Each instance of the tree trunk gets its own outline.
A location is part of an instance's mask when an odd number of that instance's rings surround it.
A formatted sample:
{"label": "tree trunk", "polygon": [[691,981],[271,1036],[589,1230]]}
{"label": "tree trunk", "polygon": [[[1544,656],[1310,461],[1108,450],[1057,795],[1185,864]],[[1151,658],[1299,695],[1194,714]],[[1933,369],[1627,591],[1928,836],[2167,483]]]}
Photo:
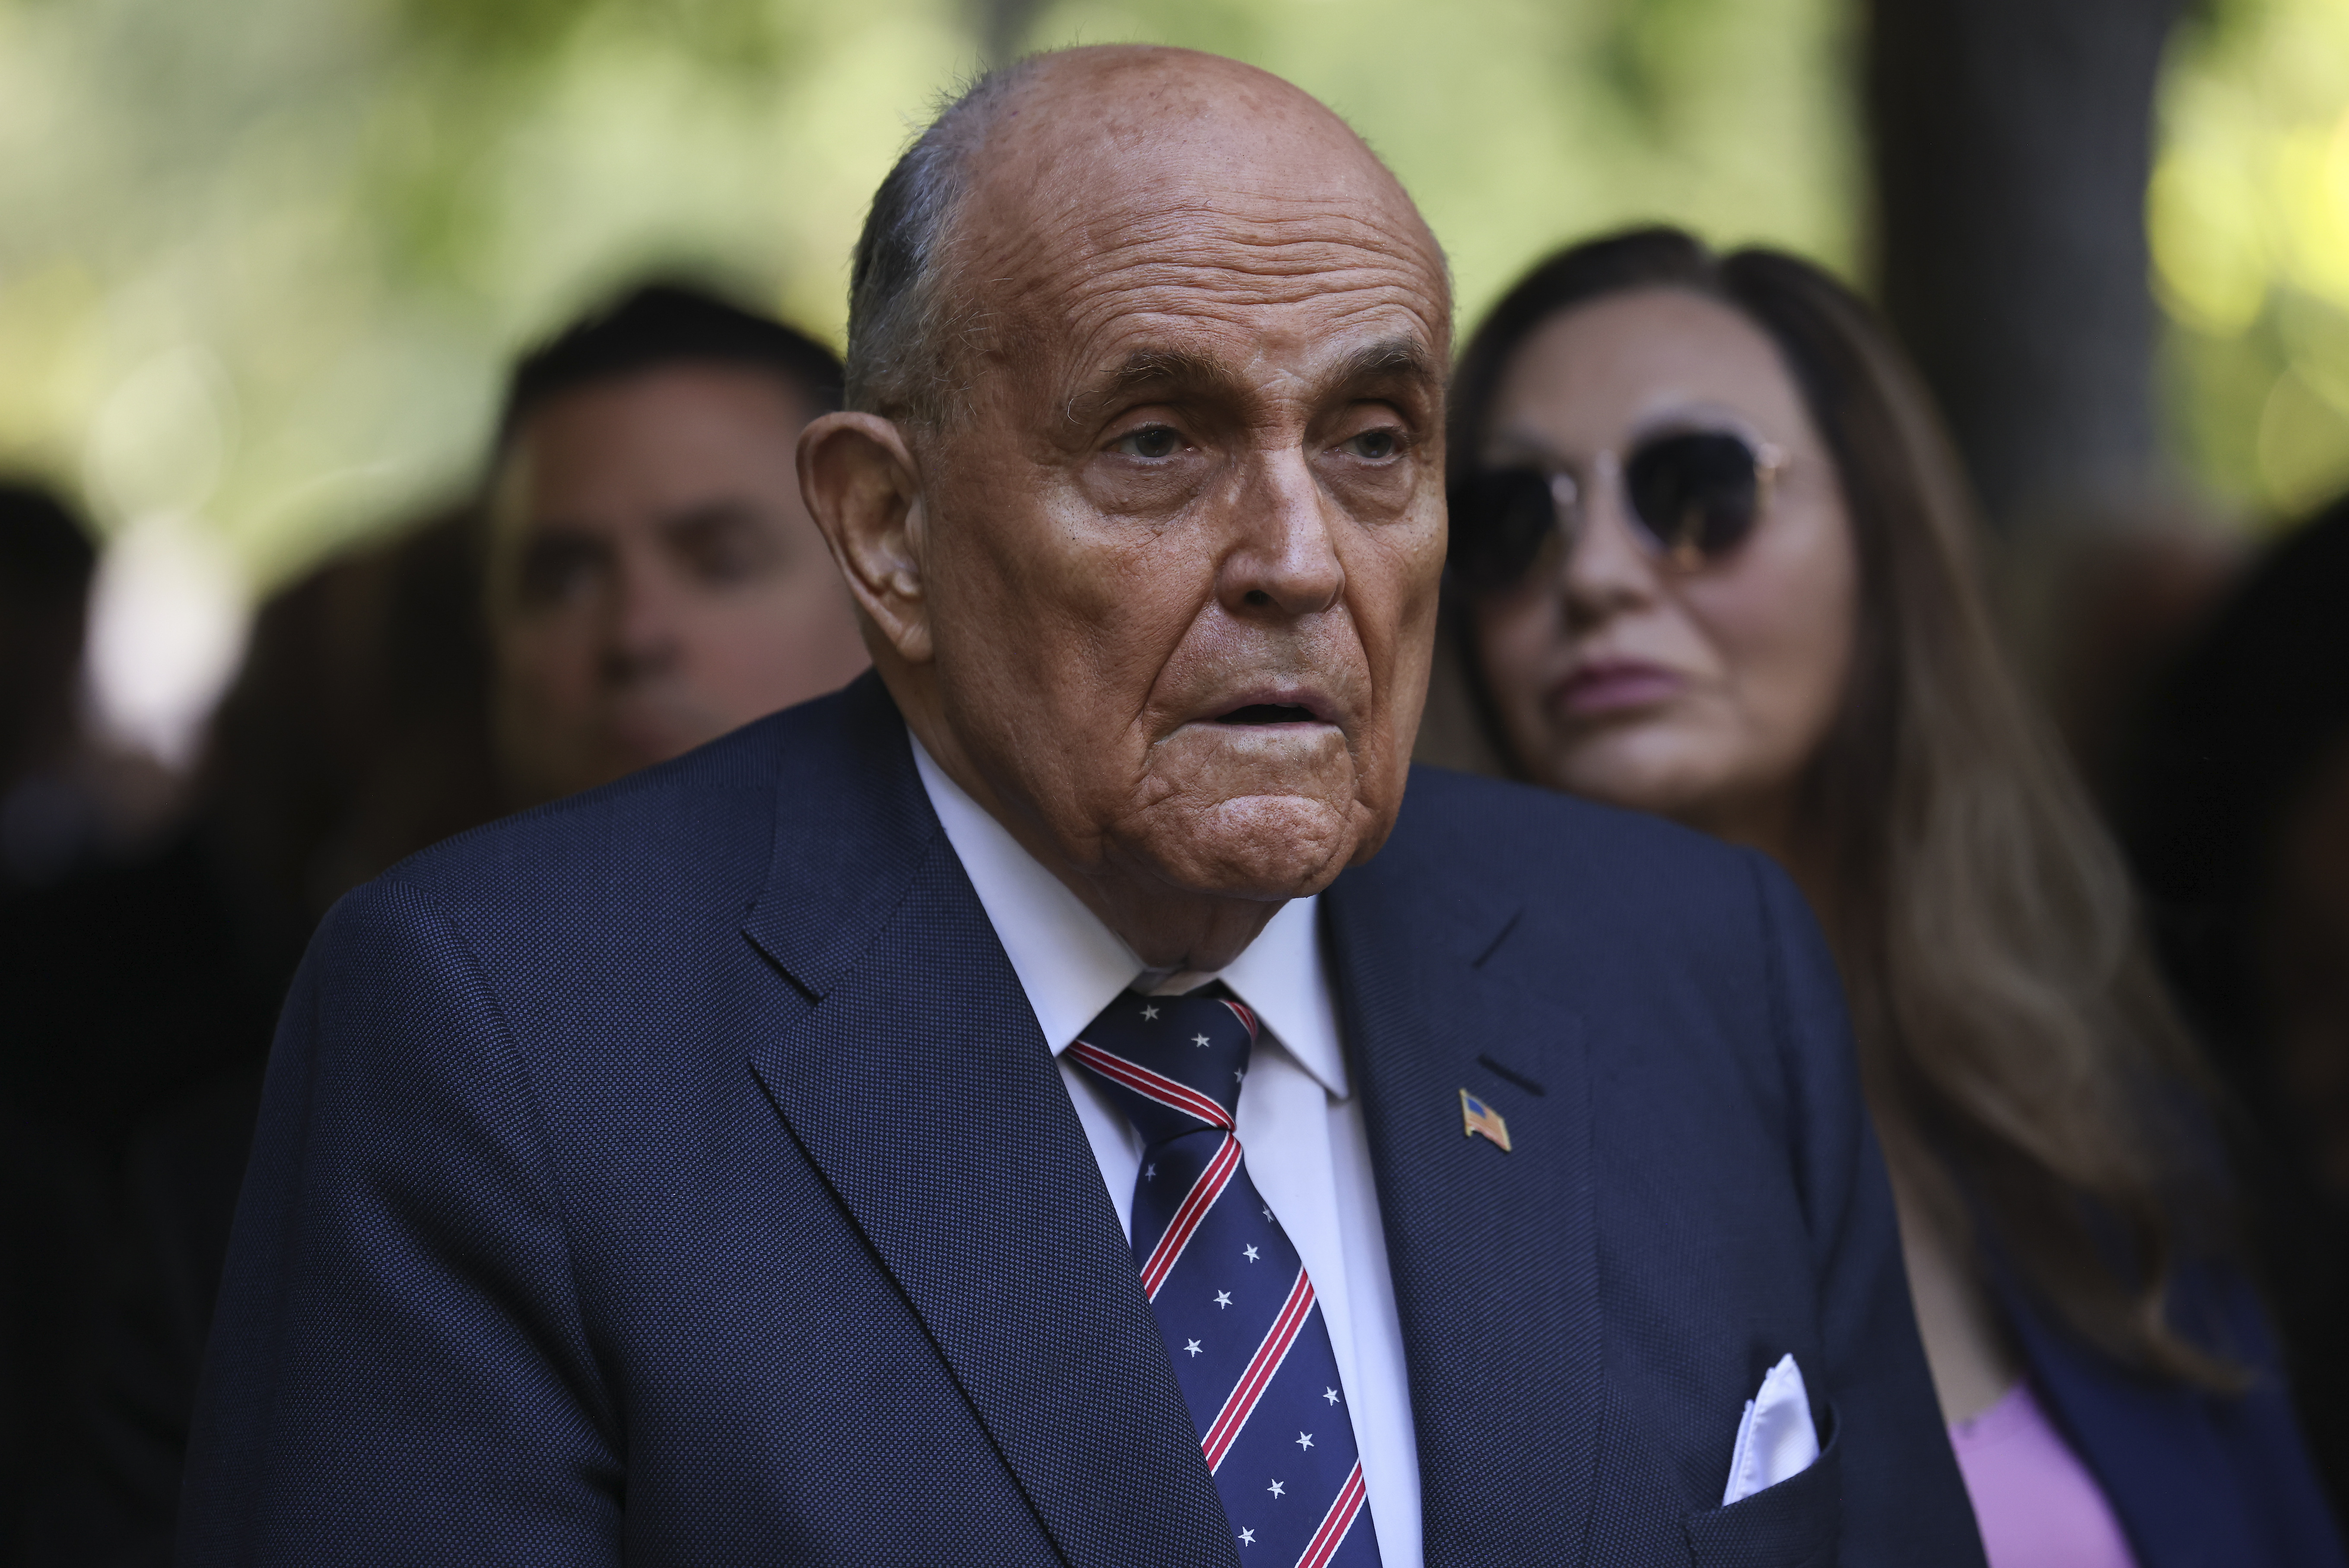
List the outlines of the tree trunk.
{"label": "tree trunk", "polygon": [[1030,30],[1042,7],[1042,0],[967,0],[971,22],[978,37],[983,68],[992,68],[1016,60],[1025,49]]}
{"label": "tree trunk", "polygon": [[2053,509],[2142,495],[2158,478],[2152,381],[2154,323],[2143,215],[2151,152],[2151,105],[2164,43],[2179,9],[2178,0],[1870,0],[1867,67],[1882,303],[1940,400],[1992,521],[2003,527]]}

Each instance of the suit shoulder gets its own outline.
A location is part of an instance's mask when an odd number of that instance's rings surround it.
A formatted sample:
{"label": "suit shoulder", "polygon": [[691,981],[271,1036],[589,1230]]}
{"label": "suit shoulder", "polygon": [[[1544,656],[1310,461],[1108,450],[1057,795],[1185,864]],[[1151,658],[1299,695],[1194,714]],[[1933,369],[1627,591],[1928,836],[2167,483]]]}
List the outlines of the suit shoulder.
{"label": "suit shoulder", "polygon": [[1617,897],[1630,887],[1686,889],[1717,896],[1734,888],[1743,900],[1752,898],[1753,853],[1647,813],[1611,806],[1527,784],[1420,765],[1413,768],[1402,813],[1381,857],[1396,856],[1398,869],[1537,895],[1603,888]]}
{"label": "suit shoulder", "polygon": [[388,869],[380,880],[405,886],[453,908],[494,903],[567,902],[591,888],[602,896],[632,887],[683,893],[698,873],[755,877],[765,871],[772,833],[778,760],[794,732],[805,726],[803,710],[792,710],[752,723],[686,754],[605,785],[490,823],[421,851]]}

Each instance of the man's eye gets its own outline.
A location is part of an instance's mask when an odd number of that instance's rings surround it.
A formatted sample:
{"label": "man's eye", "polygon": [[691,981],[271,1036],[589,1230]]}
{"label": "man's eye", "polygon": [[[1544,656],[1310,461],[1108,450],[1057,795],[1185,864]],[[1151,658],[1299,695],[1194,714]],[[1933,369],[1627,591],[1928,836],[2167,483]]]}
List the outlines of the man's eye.
{"label": "man's eye", "polygon": [[1399,454],[1402,445],[1399,433],[1387,428],[1365,431],[1350,439],[1344,446],[1355,455],[1370,461],[1382,461]]}
{"label": "man's eye", "polygon": [[1146,459],[1162,459],[1174,455],[1183,445],[1181,435],[1168,426],[1151,426],[1129,433],[1115,443],[1114,450],[1123,454]]}
{"label": "man's eye", "polygon": [[584,542],[560,539],[538,540],[525,551],[517,576],[518,597],[528,605],[551,606],[575,601],[591,591],[605,562],[603,553]]}
{"label": "man's eye", "polygon": [[678,559],[698,581],[714,586],[750,580],[778,562],[783,554],[781,535],[770,519],[750,504],[734,503],[713,506],[670,525],[667,542]]}

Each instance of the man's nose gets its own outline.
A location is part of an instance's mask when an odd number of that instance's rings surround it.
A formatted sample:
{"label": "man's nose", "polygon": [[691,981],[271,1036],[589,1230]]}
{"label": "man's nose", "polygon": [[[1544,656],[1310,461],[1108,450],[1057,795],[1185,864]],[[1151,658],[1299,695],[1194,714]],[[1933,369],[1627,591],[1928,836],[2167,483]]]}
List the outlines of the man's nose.
{"label": "man's nose", "polygon": [[1346,575],[1336,547],[1335,530],[1344,523],[1317,480],[1302,450],[1292,449],[1267,455],[1252,468],[1238,497],[1240,545],[1226,557],[1219,577],[1219,596],[1232,613],[1247,617],[1275,610],[1289,618],[1326,611],[1339,601]]}
{"label": "man's nose", "polygon": [[1658,589],[1657,563],[1642,544],[1626,513],[1620,483],[1594,483],[1586,488],[1578,524],[1569,531],[1565,557],[1559,568],[1559,585],[1569,625],[1585,628],[1599,625],[1614,616],[1652,604]]}
{"label": "man's nose", "polygon": [[613,685],[668,674],[680,660],[684,641],[680,618],[688,610],[681,596],[646,562],[624,560],[616,576],[601,661],[603,676]]}

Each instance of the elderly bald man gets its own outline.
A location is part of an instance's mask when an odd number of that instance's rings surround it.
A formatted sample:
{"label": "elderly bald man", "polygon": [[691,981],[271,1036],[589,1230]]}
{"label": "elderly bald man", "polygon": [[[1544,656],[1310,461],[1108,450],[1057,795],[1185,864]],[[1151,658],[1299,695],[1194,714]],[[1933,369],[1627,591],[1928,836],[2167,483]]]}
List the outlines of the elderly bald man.
{"label": "elderly bald man", "polygon": [[659,769],[441,846],[355,895],[327,922],[288,1005],[223,1296],[191,1477],[183,1563],[1515,1563],[1979,1562],[1908,1307],[1885,1179],[1865,1130],[1833,974],[1795,893],[1756,858],[1663,826],[1483,782],[1408,771],[1437,607],[1447,294],[1442,256],[1407,197],[1346,127],[1281,81],[1211,57],[1128,47],[1045,56],[985,79],[927,129],[878,192],[854,269],[848,403],[801,437],[802,486],[859,607],[874,674]]}

